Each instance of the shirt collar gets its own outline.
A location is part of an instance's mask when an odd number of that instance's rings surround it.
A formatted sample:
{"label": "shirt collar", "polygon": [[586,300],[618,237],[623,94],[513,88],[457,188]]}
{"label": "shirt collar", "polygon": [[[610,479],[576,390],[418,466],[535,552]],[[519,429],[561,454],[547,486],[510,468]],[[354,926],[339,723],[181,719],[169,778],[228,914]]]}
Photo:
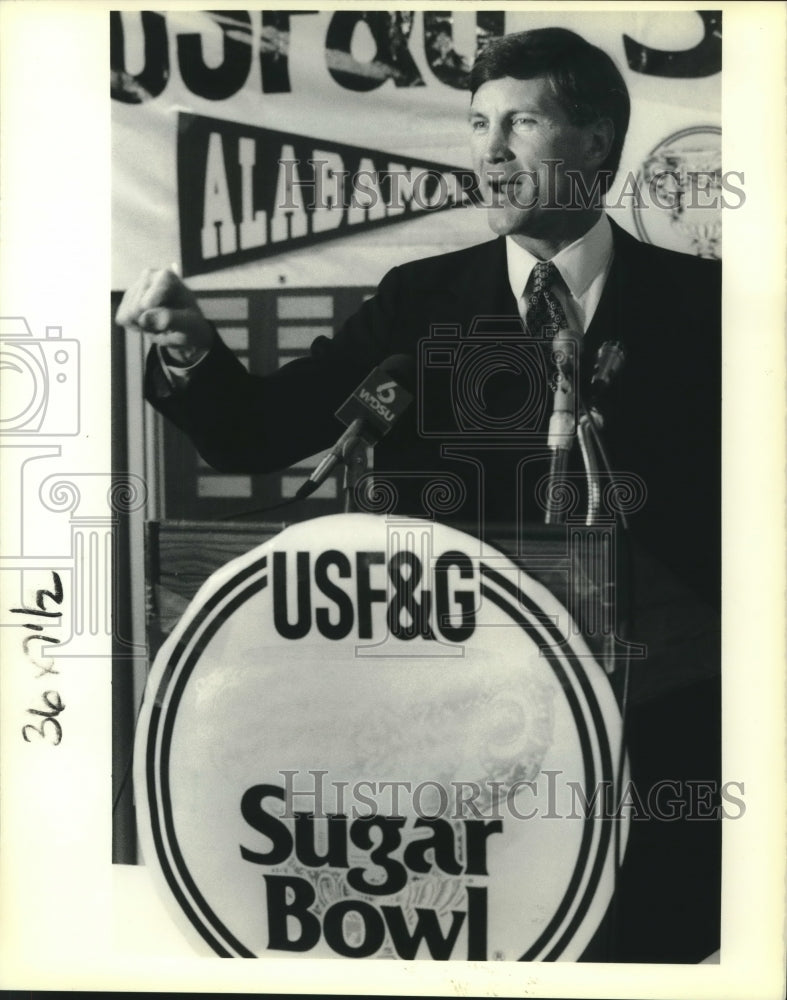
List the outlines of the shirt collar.
{"label": "shirt collar", "polygon": [[[613,238],[611,226],[606,214],[602,213],[599,219],[590,230],[577,240],[559,252],[552,260],[573,297],[577,300],[586,292],[592,281],[606,269],[613,254]],[[516,300],[521,297],[537,259],[508,236],[506,241],[508,272],[511,288]]]}

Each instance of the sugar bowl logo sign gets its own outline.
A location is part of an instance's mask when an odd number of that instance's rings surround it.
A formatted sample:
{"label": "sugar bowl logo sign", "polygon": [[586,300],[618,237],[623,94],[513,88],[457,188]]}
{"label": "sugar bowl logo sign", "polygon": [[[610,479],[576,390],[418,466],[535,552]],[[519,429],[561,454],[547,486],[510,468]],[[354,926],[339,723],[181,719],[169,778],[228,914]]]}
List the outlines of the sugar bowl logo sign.
{"label": "sugar bowl logo sign", "polygon": [[599,788],[613,789],[620,751],[620,722],[608,682],[553,597],[501,555],[461,532],[429,522],[397,521],[354,513],[298,524],[223,568],[202,589],[157,658],[147,689],[135,750],[135,788],[144,856],[183,929],[204,952],[229,957],[290,956],[425,959],[577,959],[592,938],[611,898],[615,851],[626,839],[618,818],[586,806]]}

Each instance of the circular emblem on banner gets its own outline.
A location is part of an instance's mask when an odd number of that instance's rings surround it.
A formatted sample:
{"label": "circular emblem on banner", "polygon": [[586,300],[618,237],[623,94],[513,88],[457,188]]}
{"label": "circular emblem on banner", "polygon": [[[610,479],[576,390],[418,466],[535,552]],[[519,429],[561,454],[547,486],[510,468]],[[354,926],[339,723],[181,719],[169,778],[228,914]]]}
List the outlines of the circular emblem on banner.
{"label": "circular emblem on banner", "polygon": [[644,162],[637,177],[637,188],[640,196],[633,209],[636,230],[641,240],[670,249],[714,259],[721,258],[721,211],[724,200],[724,181],[721,164],[721,129],[716,126],[698,126],[679,131],[667,137],[654,148]]}
{"label": "circular emblem on banner", "polygon": [[352,514],[321,518],[292,527],[224,567],[204,585],[155,659],[138,727],[133,774],[143,854],[184,930],[205,952],[230,957],[274,957],[546,960],[579,958],[598,927],[612,895],[617,818],[608,811],[620,757],[621,721],[606,677],[556,598],[503,555],[462,532],[431,522]]}

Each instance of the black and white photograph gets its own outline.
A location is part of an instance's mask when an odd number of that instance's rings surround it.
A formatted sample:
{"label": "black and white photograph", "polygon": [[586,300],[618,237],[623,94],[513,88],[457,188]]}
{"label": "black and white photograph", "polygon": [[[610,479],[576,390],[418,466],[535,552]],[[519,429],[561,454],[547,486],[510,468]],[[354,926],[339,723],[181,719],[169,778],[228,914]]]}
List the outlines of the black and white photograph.
{"label": "black and white photograph", "polygon": [[[330,6],[146,10],[140,4],[46,6],[51,24],[23,3],[8,11],[4,92],[31,84],[28,104],[5,97],[3,308],[3,590],[4,913],[13,921],[3,987],[421,995],[778,997],[784,984],[784,344],[784,8],[779,4],[461,5],[459,9]],[[79,51],[56,25],[85,40],[85,81],[68,78]]]}

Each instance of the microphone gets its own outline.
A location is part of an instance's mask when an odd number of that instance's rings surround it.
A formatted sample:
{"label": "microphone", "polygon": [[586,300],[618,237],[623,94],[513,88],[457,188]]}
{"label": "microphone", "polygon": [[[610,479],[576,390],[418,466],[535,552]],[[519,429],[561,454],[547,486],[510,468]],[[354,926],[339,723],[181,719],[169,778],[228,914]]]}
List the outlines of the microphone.
{"label": "microphone", "polygon": [[296,491],[295,499],[303,499],[313,494],[340,462],[344,462],[359,444],[375,445],[390,429],[412,402],[413,396],[411,391],[414,383],[415,363],[411,356],[402,354],[389,356],[370,372],[337,411],[334,415],[348,427],[330,451],[320,462],[309,477]]}
{"label": "microphone", "polygon": [[578,338],[568,330],[562,329],[557,333],[553,342],[553,359],[557,368],[555,379],[555,387],[553,411],[549,421],[547,443],[551,450],[569,451],[574,438],[576,426],[576,408],[574,384],[575,372],[574,360],[577,349]]}
{"label": "microphone", "polygon": [[547,444],[552,453],[550,463],[545,520],[546,525],[561,523],[566,517],[560,505],[559,488],[565,477],[568,466],[569,454],[576,435],[576,402],[574,384],[576,370],[574,361],[578,347],[578,336],[563,328],[554,337],[552,357],[557,369],[554,378],[554,404],[548,427]]}
{"label": "microphone", "polygon": [[618,376],[625,362],[625,351],[622,344],[618,341],[605,341],[599,348],[595,365],[591,380],[591,406],[595,405],[606,392],[614,379]]}

